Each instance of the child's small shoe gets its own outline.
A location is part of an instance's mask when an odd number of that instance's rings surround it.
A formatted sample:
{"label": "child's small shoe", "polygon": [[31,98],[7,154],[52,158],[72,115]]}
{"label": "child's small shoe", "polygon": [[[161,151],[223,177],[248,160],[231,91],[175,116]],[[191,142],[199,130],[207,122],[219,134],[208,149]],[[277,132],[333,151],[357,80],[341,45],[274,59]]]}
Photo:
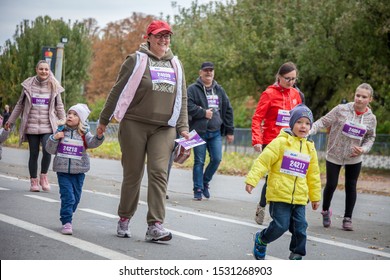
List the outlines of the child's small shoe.
{"label": "child's small shoe", "polygon": [[63,225],[61,231],[62,234],[67,235],[72,235],[73,233],[72,229],[72,225],[71,223],[67,223]]}
{"label": "child's small shoe", "polygon": [[254,244],[253,254],[256,260],[264,260],[265,258],[267,245],[262,242],[261,241],[259,237],[260,237],[260,232],[255,233]]}

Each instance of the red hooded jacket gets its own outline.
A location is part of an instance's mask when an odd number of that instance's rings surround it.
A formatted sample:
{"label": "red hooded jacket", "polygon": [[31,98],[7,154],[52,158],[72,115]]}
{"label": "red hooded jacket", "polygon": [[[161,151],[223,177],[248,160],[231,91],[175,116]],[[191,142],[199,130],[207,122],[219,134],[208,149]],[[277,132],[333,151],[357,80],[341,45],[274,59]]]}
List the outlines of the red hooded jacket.
{"label": "red hooded jacket", "polygon": [[302,102],[299,92],[294,88],[283,88],[277,82],[267,88],[261,95],[255,112],[252,118],[252,145],[261,144],[269,144],[273,139],[277,137],[281,129],[289,126],[281,126],[276,124],[277,115],[279,110],[290,110]]}

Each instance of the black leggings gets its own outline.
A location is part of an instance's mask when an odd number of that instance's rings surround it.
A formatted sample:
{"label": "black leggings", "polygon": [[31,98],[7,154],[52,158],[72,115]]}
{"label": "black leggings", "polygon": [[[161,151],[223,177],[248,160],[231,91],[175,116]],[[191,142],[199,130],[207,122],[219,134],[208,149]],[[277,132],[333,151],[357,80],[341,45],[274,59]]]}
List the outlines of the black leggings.
{"label": "black leggings", "polygon": [[30,134],[26,134],[28,140],[30,155],[29,160],[29,164],[28,162],[30,177],[33,178],[37,178],[38,162],[39,153],[40,147],[40,143],[42,147],[42,152],[43,154],[41,162],[41,173],[46,174],[48,171],[50,165],[51,159],[51,154],[49,154],[46,150],[45,146],[47,141],[51,134],[36,134],[38,135]]}
{"label": "black leggings", "polygon": [[[352,218],[352,214],[356,201],[357,197],[357,193],[356,189],[357,185],[357,181],[360,173],[362,162],[350,165],[345,165],[345,210],[344,217]],[[326,161],[326,184],[323,195],[323,205],[322,207],[324,211],[329,210],[334,191],[335,191],[338,183],[338,179],[341,167],[342,166]]]}

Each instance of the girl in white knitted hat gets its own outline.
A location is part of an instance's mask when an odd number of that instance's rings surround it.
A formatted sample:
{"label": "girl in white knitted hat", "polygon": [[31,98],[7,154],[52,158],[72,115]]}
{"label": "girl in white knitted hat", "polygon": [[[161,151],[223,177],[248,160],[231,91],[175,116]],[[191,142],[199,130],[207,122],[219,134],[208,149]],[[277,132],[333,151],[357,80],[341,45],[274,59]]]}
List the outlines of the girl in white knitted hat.
{"label": "girl in white knitted hat", "polygon": [[101,145],[104,140],[103,132],[93,135],[89,132],[87,121],[90,111],[86,104],[78,104],[73,106],[68,110],[65,124],[60,124],[56,132],[49,137],[46,146],[47,151],[51,154],[55,154],[53,165],[53,171],[57,172],[57,175],[61,200],[60,219],[62,223],[61,233],[68,235],[73,235],[72,220],[73,214],[76,210],[77,206],[80,201],[85,174],[90,168],[89,157],[86,152],[87,148],[95,148]]}

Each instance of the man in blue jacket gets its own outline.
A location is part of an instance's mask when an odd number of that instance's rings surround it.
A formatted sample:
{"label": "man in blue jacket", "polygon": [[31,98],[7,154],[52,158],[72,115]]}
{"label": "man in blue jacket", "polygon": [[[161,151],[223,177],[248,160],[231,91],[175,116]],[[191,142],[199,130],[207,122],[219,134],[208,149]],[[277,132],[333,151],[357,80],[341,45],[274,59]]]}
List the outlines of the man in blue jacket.
{"label": "man in blue jacket", "polygon": [[[194,147],[193,185],[194,199],[199,201],[202,200],[202,195],[207,198],[210,198],[209,185],[214,174],[217,170],[222,159],[222,137],[226,135],[228,144],[234,141],[234,137],[233,108],[225,91],[214,79],[214,64],[210,62],[204,62],[199,71],[199,77],[196,82],[190,85],[187,90],[188,100],[188,110],[190,131],[195,130],[207,144]],[[204,169],[206,154],[206,149],[209,153],[210,161],[205,170]]]}

